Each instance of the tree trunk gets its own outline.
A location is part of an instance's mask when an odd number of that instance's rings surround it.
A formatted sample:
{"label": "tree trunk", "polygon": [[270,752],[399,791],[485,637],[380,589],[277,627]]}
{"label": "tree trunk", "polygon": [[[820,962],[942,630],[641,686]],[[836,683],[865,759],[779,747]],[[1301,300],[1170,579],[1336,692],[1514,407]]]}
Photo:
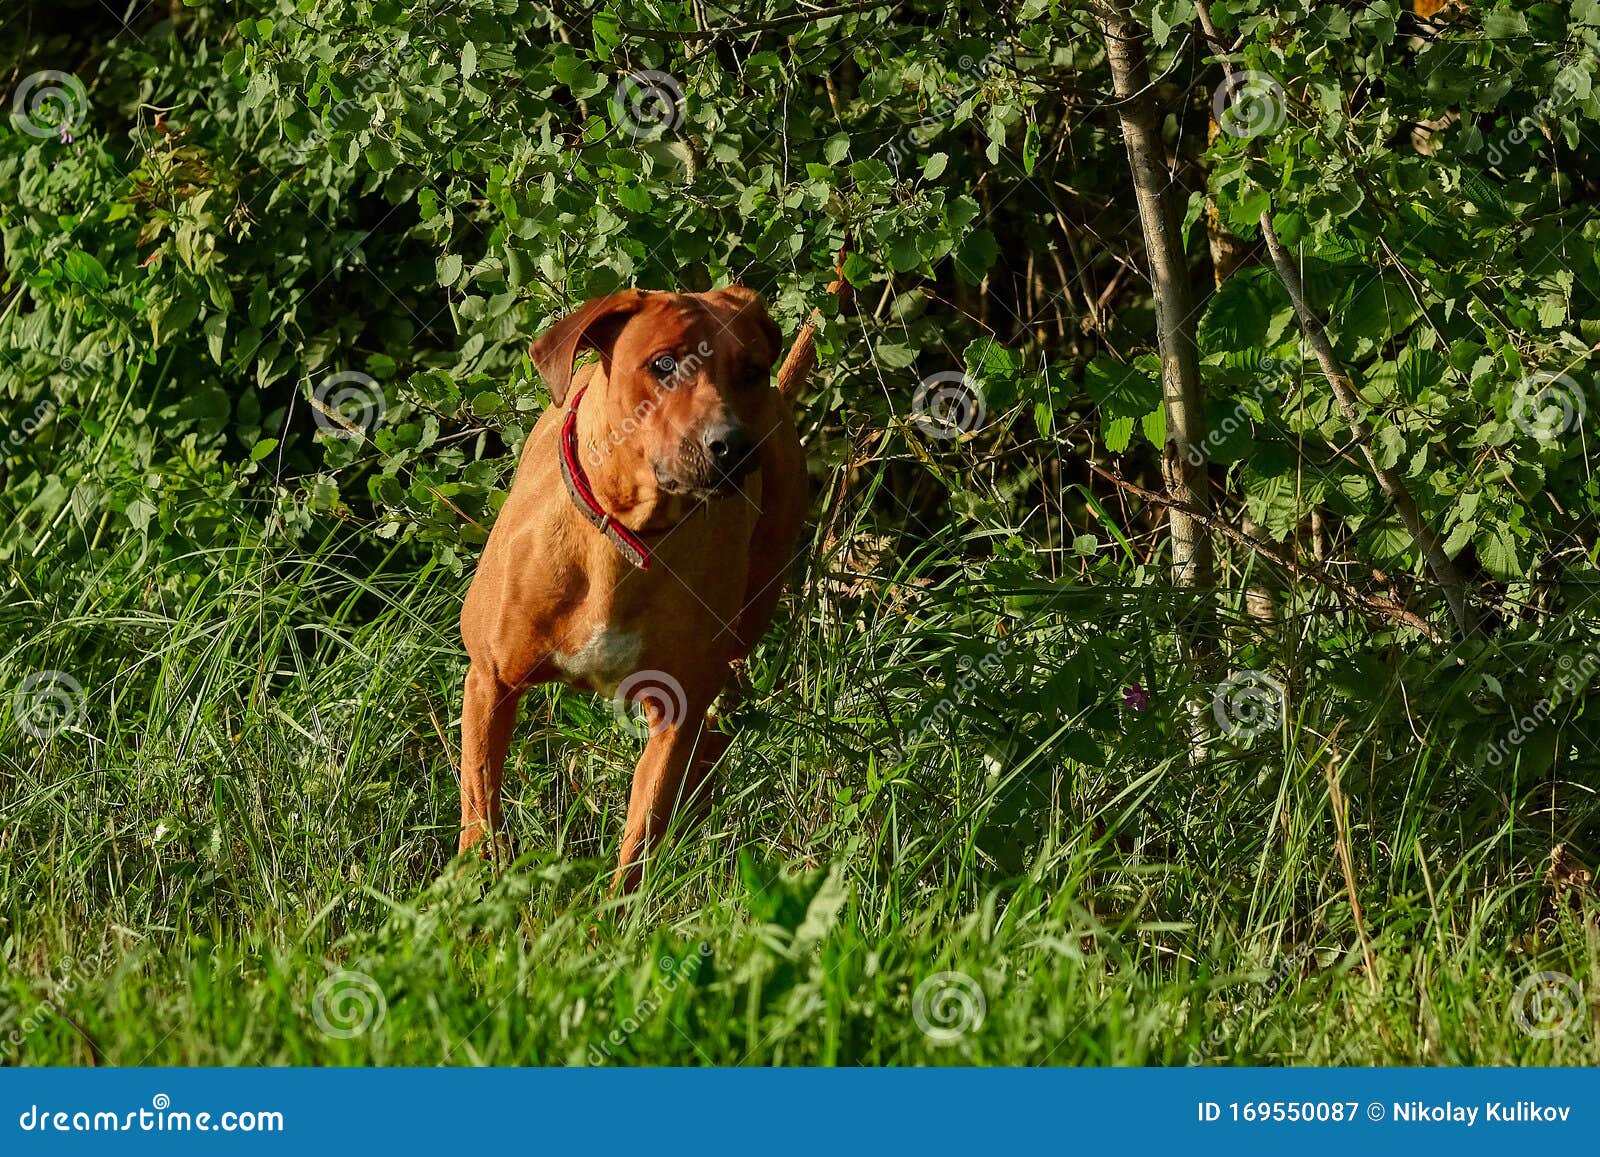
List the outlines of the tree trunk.
{"label": "tree trunk", "polygon": [[[1166,434],[1162,468],[1168,493],[1192,511],[1209,512],[1210,499],[1203,448],[1205,437],[1202,389],[1189,275],[1182,242],[1179,214],[1167,191],[1172,182],[1155,115],[1142,26],[1131,17],[1131,6],[1123,0],[1112,0],[1098,8],[1142,227],[1155,304],[1158,347],[1161,358]],[[1214,584],[1211,542],[1203,522],[1175,507],[1169,513],[1172,554],[1172,580],[1177,587],[1208,588]],[[1191,656],[1205,651],[1204,614],[1197,614],[1184,633],[1184,647]]]}

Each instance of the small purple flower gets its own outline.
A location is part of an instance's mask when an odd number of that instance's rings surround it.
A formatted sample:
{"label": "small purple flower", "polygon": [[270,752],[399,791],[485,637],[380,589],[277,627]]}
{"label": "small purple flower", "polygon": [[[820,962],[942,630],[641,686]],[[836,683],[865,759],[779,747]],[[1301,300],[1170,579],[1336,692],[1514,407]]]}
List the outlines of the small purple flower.
{"label": "small purple flower", "polygon": [[62,123],[60,130],[60,141],[63,145],[68,144],[73,142],[75,138],[71,132],[70,127],[67,123]]}
{"label": "small purple flower", "polygon": [[1141,683],[1136,682],[1124,689],[1123,700],[1123,706],[1136,711],[1143,711],[1147,708],[1150,698],[1149,693],[1143,688]]}

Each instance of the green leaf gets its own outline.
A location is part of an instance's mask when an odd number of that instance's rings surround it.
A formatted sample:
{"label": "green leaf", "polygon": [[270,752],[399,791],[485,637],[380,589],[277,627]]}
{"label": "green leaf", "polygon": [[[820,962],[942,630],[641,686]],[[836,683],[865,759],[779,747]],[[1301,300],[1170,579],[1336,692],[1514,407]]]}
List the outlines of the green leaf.
{"label": "green leaf", "polygon": [[381,173],[389,172],[398,166],[401,160],[401,156],[394,143],[382,138],[373,140],[366,148],[364,156],[369,166],[375,171]]}
{"label": "green leaf", "polygon": [[1026,175],[1032,176],[1042,147],[1041,134],[1038,122],[1030,122],[1025,131],[1022,156],[1023,168]]}
{"label": "green leaf", "polygon": [[1151,18],[1152,38],[1157,47],[1164,47],[1170,39],[1173,29],[1189,22],[1194,16],[1194,5],[1192,0],[1158,0],[1151,6]]}
{"label": "green leaf", "polygon": [[1282,299],[1286,298],[1271,269],[1257,268],[1237,273],[1224,282],[1211,299],[1198,325],[1197,333],[1202,349],[1207,352],[1227,352],[1251,349],[1265,344],[1270,325]]}
{"label": "green leaf", "polygon": [[1121,364],[1108,357],[1097,357],[1086,367],[1084,377],[1085,390],[1100,409],[1102,438],[1108,449],[1120,453],[1127,449],[1137,424],[1141,424],[1147,436],[1159,444],[1165,443],[1165,423],[1160,384],[1135,364]]}
{"label": "green leaf", "polygon": [[459,254],[449,253],[438,259],[437,264],[437,281],[440,286],[452,287],[459,282],[463,269],[463,259]]}
{"label": "green leaf", "polygon": [[72,250],[65,257],[65,268],[68,280],[96,291],[107,289],[109,282],[107,272],[97,258],[86,252],[79,250]]}
{"label": "green leaf", "polygon": [[994,264],[999,252],[998,243],[992,233],[984,228],[971,233],[962,241],[955,258],[958,275],[970,284],[977,284]]}
{"label": "green leaf", "polygon": [[1524,571],[1518,556],[1516,541],[1507,528],[1502,525],[1480,531],[1473,539],[1480,563],[1491,576],[1504,581],[1523,577]]}
{"label": "green leaf", "polygon": [[1103,444],[1114,453],[1124,453],[1131,443],[1133,431],[1135,427],[1135,420],[1131,415],[1107,420],[1103,418],[1101,426]]}
{"label": "green leaf", "polygon": [[871,264],[866,258],[857,252],[851,251],[846,257],[843,268],[843,272],[846,279],[851,285],[860,288],[865,288],[870,284],[872,268]]}
{"label": "green leaf", "polygon": [[922,261],[918,246],[919,238],[914,234],[904,233],[891,238],[889,245],[889,262],[892,269],[897,272],[905,272],[918,267]]}
{"label": "green leaf", "polygon": [[224,343],[227,325],[227,320],[225,316],[220,314],[211,314],[202,325],[206,337],[208,349],[213,360],[219,365],[223,363]]}
{"label": "green leaf", "polygon": [[915,363],[917,352],[908,346],[900,343],[881,342],[874,347],[875,357],[880,364],[891,369],[904,369]]}
{"label": "green leaf", "polygon": [[165,304],[151,307],[149,315],[153,344],[159,347],[186,331],[199,314],[200,302],[196,298],[184,296]]}
{"label": "green leaf", "polygon": [[1484,35],[1490,40],[1515,40],[1525,38],[1529,30],[1526,14],[1502,2],[1484,19]]}

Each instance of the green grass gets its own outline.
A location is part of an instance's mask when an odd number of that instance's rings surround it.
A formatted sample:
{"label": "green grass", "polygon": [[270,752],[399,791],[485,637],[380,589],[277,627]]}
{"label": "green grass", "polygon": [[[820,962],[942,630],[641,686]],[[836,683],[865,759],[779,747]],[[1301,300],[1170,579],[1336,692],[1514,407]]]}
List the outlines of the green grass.
{"label": "green grass", "polygon": [[[299,552],[257,544],[152,562],[131,539],[69,582],[15,578],[0,655],[7,689],[34,670],[70,671],[86,690],[75,727],[40,742],[0,712],[0,1060],[26,1064],[1339,1064],[1594,1063],[1600,1059],[1592,1007],[1548,1039],[1518,1029],[1512,994],[1531,973],[1558,970],[1600,994],[1595,904],[1583,886],[1549,887],[1542,867],[1557,839],[1593,847],[1595,795],[1558,778],[1485,780],[1410,737],[1427,723],[1345,706],[1319,685],[1295,694],[1283,724],[1246,744],[1218,740],[1200,766],[1160,738],[1191,692],[1155,628],[1169,608],[1158,579],[1127,563],[1120,583],[1048,585],[1006,565],[950,569],[953,529],[906,548],[892,570],[866,562],[866,515],[816,545],[809,580],[751,666],[756,688],[709,823],[665,846],[636,898],[605,894],[638,741],[617,727],[606,704],[566,690],[528,696],[508,774],[510,820],[523,857],[498,878],[476,858],[452,859],[461,653],[453,630],[464,576],[344,553],[342,542]],[[1368,972],[1339,863],[1326,769],[1335,748],[1349,801],[1352,861],[1377,969]],[[1248,647],[1256,666],[1293,659],[1293,621]],[[1121,687],[1140,679],[1155,697],[1148,713],[1121,708]],[[359,1018],[364,999],[383,1016],[355,1036],[322,1031]],[[1236,643],[1249,624],[1223,607],[1223,632]],[[929,729],[917,724],[945,697],[954,708]],[[939,997],[946,971],[969,978]],[[980,662],[1005,638],[1004,662]]]}

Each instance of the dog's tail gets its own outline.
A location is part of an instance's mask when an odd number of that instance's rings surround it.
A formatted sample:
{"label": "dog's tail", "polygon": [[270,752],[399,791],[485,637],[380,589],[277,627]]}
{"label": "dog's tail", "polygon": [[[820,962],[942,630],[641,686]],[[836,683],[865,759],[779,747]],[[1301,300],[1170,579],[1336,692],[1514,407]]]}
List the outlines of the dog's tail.
{"label": "dog's tail", "polygon": [[[778,372],[778,390],[792,404],[804,388],[816,364],[815,335],[822,318],[820,309],[814,309],[796,335],[788,353]],[[850,239],[847,229],[838,254],[835,279],[828,288],[838,298],[842,310],[848,308],[853,297],[853,289],[844,275],[844,265],[848,253]]]}

